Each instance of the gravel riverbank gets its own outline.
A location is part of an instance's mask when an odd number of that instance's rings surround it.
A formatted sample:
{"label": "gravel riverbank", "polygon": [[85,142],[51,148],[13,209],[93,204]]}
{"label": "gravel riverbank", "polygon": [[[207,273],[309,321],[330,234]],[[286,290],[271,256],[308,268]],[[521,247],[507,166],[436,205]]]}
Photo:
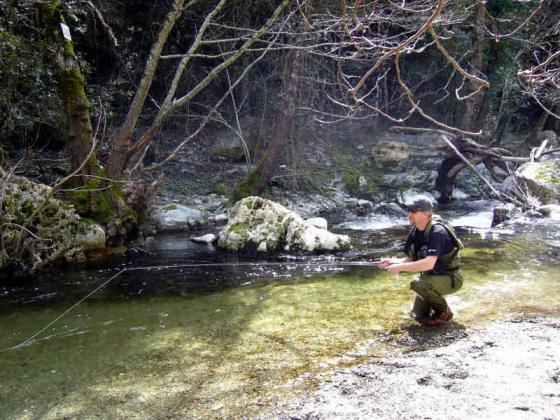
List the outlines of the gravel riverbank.
{"label": "gravel riverbank", "polygon": [[418,350],[357,367],[339,370],[321,379],[318,390],[286,407],[269,414],[266,418],[294,419],[463,419],[499,418],[508,419],[560,419],[560,317],[524,317],[506,321],[499,321],[480,329],[471,331],[446,346],[427,349],[420,344]]}

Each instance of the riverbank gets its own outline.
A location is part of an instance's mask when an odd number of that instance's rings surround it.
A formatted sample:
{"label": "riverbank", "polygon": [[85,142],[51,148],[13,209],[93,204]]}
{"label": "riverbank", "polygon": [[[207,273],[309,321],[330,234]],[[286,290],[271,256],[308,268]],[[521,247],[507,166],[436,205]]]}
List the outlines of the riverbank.
{"label": "riverbank", "polygon": [[316,391],[264,417],[284,419],[329,419],[333,418],[356,419],[372,418],[395,419],[400,418],[417,419],[465,419],[469,418],[548,419],[560,419],[560,361],[557,356],[560,345],[560,312],[546,316],[526,316],[495,322],[487,326],[462,333],[464,337],[458,339],[454,323],[441,330],[409,330],[409,340],[415,340],[409,352],[352,368],[341,369],[322,377]]}

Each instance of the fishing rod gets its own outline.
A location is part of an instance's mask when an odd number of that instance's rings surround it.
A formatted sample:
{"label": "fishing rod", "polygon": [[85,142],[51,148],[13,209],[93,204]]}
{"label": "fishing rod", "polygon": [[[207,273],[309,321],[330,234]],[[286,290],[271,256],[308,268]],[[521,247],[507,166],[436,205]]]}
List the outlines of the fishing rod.
{"label": "fishing rod", "polygon": [[279,261],[269,262],[235,262],[201,263],[196,263],[156,266],[136,267],[130,267],[122,269],[88,294],[70,307],[34,334],[21,343],[11,347],[0,350],[0,352],[18,349],[31,344],[40,334],[50,327],[90,297],[96,293],[122,274],[128,271],[157,270],[176,268],[199,267],[234,266],[244,267],[259,266],[284,266],[291,267],[295,266],[302,267],[325,266],[331,266],[333,267],[340,266],[376,267],[381,261],[378,260],[374,261],[348,261],[306,262],[283,262]]}
{"label": "fishing rod", "polygon": [[186,268],[191,267],[195,268],[200,267],[218,267],[222,266],[241,267],[281,266],[294,267],[292,266],[301,267],[326,266],[334,267],[343,266],[376,267],[382,260],[375,260],[373,261],[327,261],[323,262],[319,261],[308,262],[294,261],[281,261],[247,262],[223,262],[201,263],[193,263],[157,266],[135,267],[130,267],[123,270],[127,271],[148,270],[156,270],[176,268]]}

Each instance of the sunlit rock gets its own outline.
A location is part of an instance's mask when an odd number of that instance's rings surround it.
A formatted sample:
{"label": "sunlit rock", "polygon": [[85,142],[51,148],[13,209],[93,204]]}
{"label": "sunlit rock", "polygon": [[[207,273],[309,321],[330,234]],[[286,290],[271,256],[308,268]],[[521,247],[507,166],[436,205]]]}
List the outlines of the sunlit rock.
{"label": "sunlit rock", "polygon": [[213,217],[213,222],[217,224],[223,224],[227,223],[228,219],[228,216],[225,214],[218,214],[214,216]]}
{"label": "sunlit rock", "polygon": [[538,207],[537,210],[542,214],[547,217],[549,217],[556,220],[560,219],[560,205],[554,204],[549,204],[547,205],[543,205]]}
{"label": "sunlit rock", "polygon": [[59,261],[74,262],[85,261],[87,251],[105,247],[105,233],[101,226],[88,219],[81,218],[75,211],[73,207],[53,197],[52,187],[37,183],[25,178],[13,176],[6,182],[3,199],[2,228],[3,246],[0,255],[0,270],[10,264],[19,266],[22,270],[31,272]]}
{"label": "sunlit rock", "polygon": [[156,227],[159,231],[172,231],[187,230],[207,223],[207,218],[206,213],[200,210],[188,207],[178,204],[171,204],[160,208],[155,211],[154,216]]}
{"label": "sunlit rock", "polygon": [[560,160],[552,160],[545,162],[529,162],[519,167],[515,174],[518,182],[524,185],[529,189],[530,193],[540,200],[543,204],[558,203],[560,198]]}
{"label": "sunlit rock", "polygon": [[405,166],[410,156],[408,145],[404,142],[391,140],[383,140],[383,141],[376,142],[371,151],[372,155],[372,159],[377,166],[381,168],[400,168]]}
{"label": "sunlit rock", "polygon": [[216,235],[212,234],[205,234],[205,235],[197,237],[194,237],[190,238],[192,242],[199,243],[210,244],[214,242],[217,238]]}
{"label": "sunlit rock", "polygon": [[452,198],[455,199],[460,200],[464,200],[468,198],[470,196],[463,191],[457,188],[454,188],[452,195]]}
{"label": "sunlit rock", "polygon": [[314,226],[321,229],[327,229],[328,227],[328,223],[326,219],[324,218],[316,217],[318,218],[311,218],[306,220],[306,222],[313,226]]}
{"label": "sunlit rock", "polygon": [[248,197],[238,202],[231,210],[229,222],[219,234],[218,246],[226,249],[235,250],[251,249],[263,252],[270,252],[279,250],[294,251],[332,251],[350,248],[350,238],[346,235],[338,235],[317,227],[304,220],[296,213],[287,209],[278,203],[258,197]]}

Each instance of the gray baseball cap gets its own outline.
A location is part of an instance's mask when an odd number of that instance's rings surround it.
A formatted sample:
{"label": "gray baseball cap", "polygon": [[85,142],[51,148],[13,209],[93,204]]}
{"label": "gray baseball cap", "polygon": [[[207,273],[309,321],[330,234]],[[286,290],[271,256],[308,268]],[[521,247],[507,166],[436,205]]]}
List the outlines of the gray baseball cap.
{"label": "gray baseball cap", "polygon": [[432,201],[426,198],[417,198],[406,204],[407,208],[408,211],[415,212],[419,211],[432,212],[433,210],[433,205]]}

